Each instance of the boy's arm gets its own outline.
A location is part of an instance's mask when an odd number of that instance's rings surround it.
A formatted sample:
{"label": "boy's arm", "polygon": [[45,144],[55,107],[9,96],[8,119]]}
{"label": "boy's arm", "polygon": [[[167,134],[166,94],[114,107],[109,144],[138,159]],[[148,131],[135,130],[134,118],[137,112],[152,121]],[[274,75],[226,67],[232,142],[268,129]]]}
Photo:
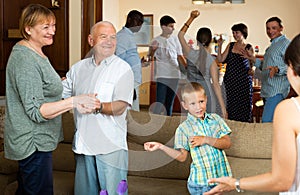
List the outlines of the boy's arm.
{"label": "boy's arm", "polygon": [[148,56],[149,57],[151,58],[149,59],[154,59],[154,54],[157,49],[158,49],[159,45],[158,41],[156,40],[155,40],[151,42],[149,47]]}
{"label": "boy's arm", "polygon": [[220,138],[217,138],[205,136],[193,136],[191,139],[191,143],[192,147],[201,146],[205,144],[207,144],[216,148],[221,149],[226,149],[230,148],[231,144],[231,141],[229,136],[227,135],[224,136]]}
{"label": "boy's arm", "polygon": [[154,151],[159,149],[166,153],[168,155],[172,158],[173,158],[181,162],[183,162],[187,159],[188,151],[184,150],[186,149],[181,148],[180,151],[174,149],[157,142],[148,142],[144,143],[144,149],[147,151]]}

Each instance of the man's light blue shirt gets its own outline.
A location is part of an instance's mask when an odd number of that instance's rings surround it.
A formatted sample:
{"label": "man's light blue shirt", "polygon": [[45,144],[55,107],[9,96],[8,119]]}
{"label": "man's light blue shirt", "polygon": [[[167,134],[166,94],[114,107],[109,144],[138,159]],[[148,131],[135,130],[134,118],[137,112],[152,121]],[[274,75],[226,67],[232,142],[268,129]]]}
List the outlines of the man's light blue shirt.
{"label": "man's light blue shirt", "polygon": [[125,27],[123,27],[117,34],[117,40],[116,55],[127,62],[131,67],[134,74],[134,80],[135,82],[140,84],[142,81],[141,64],[141,60],[137,51],[137,47],[135,39],[134,34],[129,28]]}
{"label": "man's light blue shirt", "polygon": [[[255,64],[255,66],[261,70],[262,72],[261,83],[262,81],[261,93],[261,97],[267,98],[268,97],[272,97],[278,94],[282,94],[285,98],[288,94],[290,90],[290,86],[289,82],[287,78],[287,66],[284,61],[284,58],[285,52],[290,42],[291,41],[284,36],[286,35],[282,35],[272,40],[271,39],[271,44],[266,50],[264,56],[264,60],[262,61],[257,58]],[[277,66],[279,69],[279,73],[276,73],[273,78],[269,78],[269,70],[265,69],[269,66]]]}

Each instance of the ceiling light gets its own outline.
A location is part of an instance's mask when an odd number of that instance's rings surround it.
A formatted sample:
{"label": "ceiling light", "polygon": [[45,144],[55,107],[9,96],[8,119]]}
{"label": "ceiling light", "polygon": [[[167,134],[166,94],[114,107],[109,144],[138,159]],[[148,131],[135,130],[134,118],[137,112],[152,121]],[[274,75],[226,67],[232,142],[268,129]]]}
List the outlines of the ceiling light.
{"label": "ceiling light", "polygon": [[235,4],[241,4],[245,3],[245,0],[230,0],[230,3]]}
{"label": "ceiling light", "polygon": [[192,3],[196,5],[204,4],[205,1],[203,0],[192,0]]}
{"label": "ceiling light", "polygon": [[227,1],[225,0],[210,0],[212,4],[218,4],[225,3]]}

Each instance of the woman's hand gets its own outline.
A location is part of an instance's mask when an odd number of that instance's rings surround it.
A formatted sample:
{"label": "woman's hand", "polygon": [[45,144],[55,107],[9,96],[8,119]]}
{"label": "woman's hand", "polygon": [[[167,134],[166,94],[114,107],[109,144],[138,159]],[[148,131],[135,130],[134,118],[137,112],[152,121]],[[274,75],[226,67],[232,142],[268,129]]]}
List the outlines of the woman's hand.
{"label": "woman's hand", "polygon": [[190,17],[194,19],[198,17],[200,14],[201,13],[197,10],[193,10],[190,15]]}
{"label": "woman's hand", "polygon": [[254,51],[252,47],[249,49],[242,49],[241,48],[240,53],[242,56],[243,57],[247,59],[249,59],[250,63],[255,63],[255,60]]}
{"label": "woman's hand", "polygon": [[211,190],[207,192],[204,193],[204,195],[214,195],[221,194],[225,192],[229,192],[235,189],[235,183],[236,179],[235,178],[227,177],[222,177],[220,178],[214,178],[209,180],[209,183],[218,183],[218,185]]}
{"label": "woman's hand", "polygon": [[223,42],[224,44],[224,39],[222,38],[222,34],[221,34],[219,39],[217,41],[218,46],[222,46]]}
{"label": "woman's hand", "polygon": [[97,94],[81,94],[83,95],[74,96],[73,99],[73,107],[77,109],[80,113],[84,114],[88,114],[92,113],[98,108],[100,108],[101,103],[99,102],[101,101],[96,98]]}

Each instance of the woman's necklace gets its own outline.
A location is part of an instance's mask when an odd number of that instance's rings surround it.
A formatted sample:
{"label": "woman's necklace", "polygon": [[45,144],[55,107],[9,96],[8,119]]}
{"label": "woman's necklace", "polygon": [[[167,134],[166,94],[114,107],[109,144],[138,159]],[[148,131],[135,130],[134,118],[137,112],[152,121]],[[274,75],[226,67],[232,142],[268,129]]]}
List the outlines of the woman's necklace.
{"label": "woman's necklace", "polygon": [[30,40],[25,40],[25,41],[30,48],[39,55],[44,58],[46,58],[46,56],[43,52],[39,52],[39,51],[34,48],[36,47],[32,47],[34,46],[28,41]]}

